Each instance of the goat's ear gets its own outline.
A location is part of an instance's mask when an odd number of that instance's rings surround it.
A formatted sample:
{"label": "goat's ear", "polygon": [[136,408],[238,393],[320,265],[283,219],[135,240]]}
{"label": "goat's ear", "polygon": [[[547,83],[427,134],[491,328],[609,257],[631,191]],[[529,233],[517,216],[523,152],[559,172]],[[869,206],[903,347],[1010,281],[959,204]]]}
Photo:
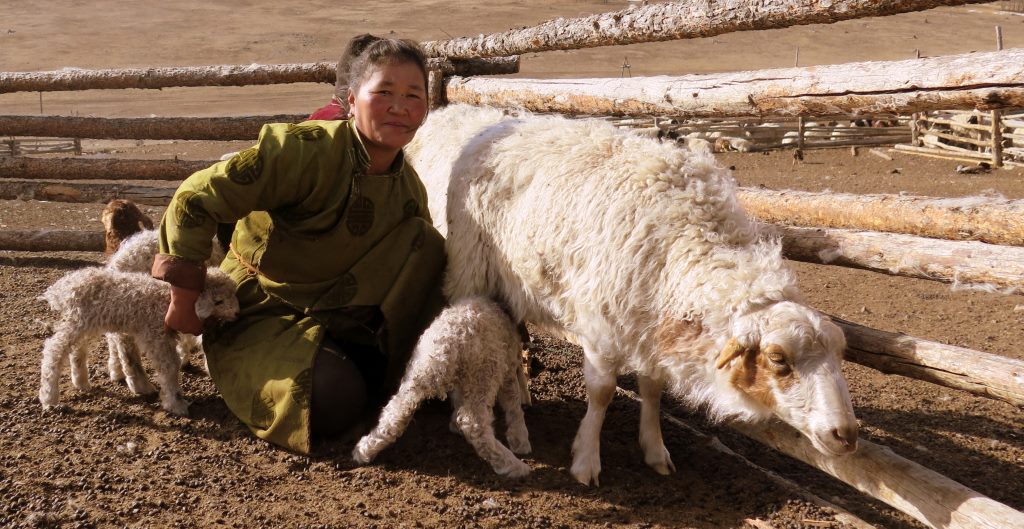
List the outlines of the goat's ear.
{"label": "goat's ear", "polygon": [[213,302],[210,296],[205,296],[201,295],[195,303],[195,308],[196,314],[200,320],[204,320],[212,315],[215,307]]}
{"label": "goat's ear", "polygon": [[734,359],[745,354],[748,349],[742,346],[736,338],[730,338],[726,345],[720,353],[716,365],[716,369],[721,369]]}

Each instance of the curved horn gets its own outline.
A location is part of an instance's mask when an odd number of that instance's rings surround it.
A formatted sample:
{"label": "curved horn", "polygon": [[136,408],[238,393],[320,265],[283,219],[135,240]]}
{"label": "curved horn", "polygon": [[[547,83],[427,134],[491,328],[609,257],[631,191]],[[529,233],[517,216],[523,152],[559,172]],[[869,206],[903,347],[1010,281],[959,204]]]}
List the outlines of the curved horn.
{"label": "curved horn", "polygon": [[748,350],[740,344],[736,338],[730,338],[726,345],[720,353],[715,368],[720,369],[729,363],[733,359],[743,355]]}

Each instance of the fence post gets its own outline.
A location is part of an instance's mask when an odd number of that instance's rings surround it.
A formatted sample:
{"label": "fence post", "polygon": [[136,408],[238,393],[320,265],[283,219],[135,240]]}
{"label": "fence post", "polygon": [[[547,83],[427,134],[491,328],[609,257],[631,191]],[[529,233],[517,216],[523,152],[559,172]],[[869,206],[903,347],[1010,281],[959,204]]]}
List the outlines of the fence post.
{"label": "fence post", "polygon": [[991,124],[991,140],[992,144],[991,148],[992,166],[998,168],[1003,166],[1002,137],[1001,110],[992,110],[990,114]]}
{"label": "fence post", "polygon": [[74,151],[75,155],[81,155],[82,151],[81,138],[74,138],[73,141]]}
{"label": "fence post", "polygon": [[920,146],[919,129],[918,121],[919,117],[919,113],[912,113],[910,122],[911,140],[911,144],[915,146]]}

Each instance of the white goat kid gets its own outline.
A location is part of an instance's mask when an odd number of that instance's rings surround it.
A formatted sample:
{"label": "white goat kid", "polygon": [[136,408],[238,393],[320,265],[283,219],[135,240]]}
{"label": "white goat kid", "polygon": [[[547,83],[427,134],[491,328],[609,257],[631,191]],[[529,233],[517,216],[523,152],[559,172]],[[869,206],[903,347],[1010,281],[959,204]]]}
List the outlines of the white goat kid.
{"label": "white goat kid", "polygon": [[[176,349],[178,334],[165,331],[164,320],[170,298],[170,285],[144,274],[120,272],[104,268],[86,268],[65,275],[46,290],[42,297],[58,315],[54,334],[45,342],[42,354],[40,400],[45,410],[58,404],[61,365],[70,358],[73,385],[80,391],[90,391],[84,346],[89,339],[104,333],[126,334],[150,359],[159,382],[162,408],[174,414],[187,415],[189,403],[182,398],[179,378],[180,362]],[[233,320],[240,309],[235,295],[236,285],[226,274],[215,267],[207,270],[206,286],[196,303],[196,313],[201,319],[212,318],[225,321]]]}
{"label": "white goat kid", "polygon": [[[505,312],[493,302],[483,298],[474,297],[460,300],[444,310],[420,337],[403,378],[400,388],[384,409],[376,427],[359,441],[351,456],[362,465],[372,461],[380,451],[394,443],[405,430],[420,403],[430,398],[444,398],[450,392],[454,410],[453,423],[473,447],[479,456],[490,464],[497,474],[509,477],[520,477],[529,473],[530,468],[513,454],[528,454],[531,450],[523,414],[521,389],[525,384],[520,363],[521,342],[519,333]],[[505,412],[506,436],[511,451],[495,438],[493,426],[493,407],[496,399]]]}
{"label": "white goat kid", "polygon": [[[156,393],[157,389],[146,377],[137,344],[127,336],[115,333],[107,333],[106,338],[108,349],[108,374],[112,383],[124,380],[129,388],[134,394],[143,395]],[[159,232],[155,230],[142,230],[125,239],[111,256],[105,266],[110,269],[126,272],[149,273],[154,258],[159,252]],[[185,366],[193,356],[200,356],[202,352],[201,339],[195,335],[179,334],[177,349],[181,367]],[[211,258],[207,260],[207,266],[217,266],[225,257],[219,245],[215,243],[212,247]],[[201,356],[202,366],[206,372],[205,356]]]}
{"label": "white goat kid", "polygon": [[620,372],[637,372],[642,399],[640,441],[646,463],[663,475],[674,468],[661,436],[658,399],[664,386],[693,407],[705,408],[714,419],[756,421],[775,415],[801,431],[823,454],[848,454],[856,448],[857,426],[840,365],[845,340],[838,326],[801,303],[794,276],[782,261],[780,242],[761,236],[736,201],[734,180],[709,154],[631,135],[601,121],[529,115],[510,117],[497,110],[454,105],[431,113],[406,152],[428,188],[432,218],[447,235],[448,271],[445,288],[450,299],[477,294],[504,302],[515,320],[528,320],[551,331],[575,337],[584,348],[588,408],[573,445],[572,474],[583,483],[597,483],[600,470],[599,433]]}

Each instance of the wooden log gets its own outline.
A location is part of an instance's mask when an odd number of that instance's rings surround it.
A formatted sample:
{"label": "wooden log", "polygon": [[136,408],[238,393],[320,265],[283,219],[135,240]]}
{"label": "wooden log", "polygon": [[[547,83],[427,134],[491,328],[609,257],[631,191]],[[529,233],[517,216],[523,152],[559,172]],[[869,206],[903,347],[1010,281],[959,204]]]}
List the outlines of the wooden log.
{"label": "wooden log", "polygon": [[297,123],[305,120],[308,114],[291,114],[286,115],[227,117],[104,118],[63,116],[0,116],[0,136],[57,136],[77,138],[110,139],[127,139],[234,140],[256,140],[262,126],[267,123]]}
{"label": "wooden log", "polygon": [[0,184],[0,200],[37,200],[58,202],[95,203],[106,203],[115,198],[124,198],[140,204],[167,206],[177,187],[177,183],[164,187],[111,183],[84,183],[58,181],[1,179]]}
{"label": "wooden log", "polygon": [[105,247],[103,231],[90,231],[56,230],[44,229],[46,230],[0,230],[0,250],[7,251],[29,251],[38,252],[61,251],[103,251]]}
{"label": "wooden log", "polygon": [[[64,91],[98,89],[158,89],[171,87],[220,86],[240,86],[311,82],[316,83],[335,83],[336,62],[264,65],[258,64],[149,68],[137,69],[109,69],[93,70],[70,68],[54,71],[30,72],[0,72],[0,94],[27,91]],[[517,73],[519,68],[519,56],[468,60],[450,60],[432,59],[428,61],[428,67],[441,70],[448,74],[467,76]]]}
{"label": "wooden log", "polygon": [[831,317],[843,330],[847,338],[847,347],[845,359],[883,372],[917,379],[1012,404],[1019,407],[1024,406],[1024,361],[921,339],[899,333],[893,333],[862,326],[836,317]]}
{"label": "wooden log", "polygon": [[[957,154],[947,150],[922,147],[917,147],[906,145],[895,145],[893,150],[910,154],[938,159],[959,161],[977,164],[983,162],[987,163],[987,157],[983,158],[973,157],[967,155],[963,153]],[[1004,166],[1014,166],[1017,164],[1011,164],[1004,161]]]}
{"label": "wooden log", "polygon": [[197,171],[208,167],[217,161],[154,160],[106,159],[53,158],[0,158],[0,180],[12,179],[113,180],[182,180]]}
{"label": "wooden log", "polygon": [[734,2],[727,0],[707,0],[699,2],[655,4],[570,19],[558,18],[534,26],[491,34],[420,43],[428,56],[453,58],[492,57],[555,50],[562,50],[707,37],[738,31],[760,30],[810,24],[827,24],[845,20],[924,10],[942,6],[982,3],[987,0],[832,0],[828,2],[809,0]]}
{"label": "wooden log", "polygon": [[952,141],[966,143],[980,147],[989,147],[991,144],[991,140],[984,140],[972,138],[965,136],[954,134],[950,132],[946,132],[934,130],[928,130],[925,134]]}
{"label": "wooden log", "polygon": [[1004,51],[886,62],[865,62],[836,65],[699,75],[589,79],[451,78],[446,85],[449,102],[515,108],[569,114],[626,115],[669,115],[681,117],[795,115],[825,115],[891,112],[907,114],[920,111],[955,108],[992,110],[1005,107],[1024,106],[1024,48]]}
{"label": "wooden log", "polygon": [[989,244],[973,241],[950,241],[898,234],[845,230],[828,228],[807,228],[787,226],[772,226],[783,238],[783,253],[786,258],[805,262],[855,267],[893,275],[926,279],[961,285],[975,285],[1008,293],[1024,293],[1024,248]]}
{"label": "wooden log", "polygon": [[749,214],[765,223],[880,231],[954,240],[972,240],[996,244],[1024,246],[1024,200],[1011,200],[986,197],[940,198],[886,194],[815,193],[802,191],[741,188],[737,192],[740,203]]}
{"label": "wooden log", "polygon": [[954,128],[969,130],[975,130],[985,132],[990,132],[992,126],[985,124],[962,123],[942,118],[928,118],[923,120],[929,123],[945,125]]}
{"label": "wooden log", "polygon": [[951,479],[896,454],[889,448],[860,439],[856,453],[842,457],[827,456],[816,450],[807,438],[788,425],[774,420],[758,424],[731,423],[734,429],[766,445],[823,471],[850,485],[865,494],[882,501],[911,516],[926,526],[937,529],[1004,529],[1014,527],[1024,527],[1024,514],[977,492]]}

